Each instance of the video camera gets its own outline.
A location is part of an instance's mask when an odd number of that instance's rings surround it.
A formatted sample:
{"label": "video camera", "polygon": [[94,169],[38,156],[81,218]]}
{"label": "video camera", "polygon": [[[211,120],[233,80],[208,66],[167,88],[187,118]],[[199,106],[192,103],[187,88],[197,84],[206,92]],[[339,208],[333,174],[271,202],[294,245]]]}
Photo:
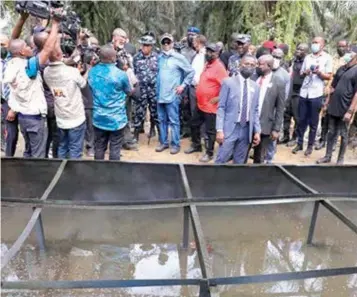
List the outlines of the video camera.
{"label": "video camera", "polygon": [[15,2],[15,7],[16,11],[20,13],[23,12],[29,13],[30,15],[43,19],[49,19],[51,15],[51,10],[57,8],[63,7],[63,3],[60,1],[24,1],[18,0],[16,1]]}

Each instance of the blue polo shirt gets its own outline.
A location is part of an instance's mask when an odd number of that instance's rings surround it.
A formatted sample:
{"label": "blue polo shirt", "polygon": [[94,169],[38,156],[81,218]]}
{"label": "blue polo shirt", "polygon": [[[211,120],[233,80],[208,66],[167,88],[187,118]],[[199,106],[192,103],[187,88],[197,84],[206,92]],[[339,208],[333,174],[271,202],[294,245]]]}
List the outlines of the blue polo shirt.
{"label": "blue polo shirt", "polygon": [[110,64],[99,63],[90,70],[88,77],[88,82],[92,90],[93,100],[93,125],[100,129],[108,131],[114,131],[119,130],[125,127],[128,121],[126,111],[126,97],[130,90],[130,84],[126,73],[116,67],[114,63]]}

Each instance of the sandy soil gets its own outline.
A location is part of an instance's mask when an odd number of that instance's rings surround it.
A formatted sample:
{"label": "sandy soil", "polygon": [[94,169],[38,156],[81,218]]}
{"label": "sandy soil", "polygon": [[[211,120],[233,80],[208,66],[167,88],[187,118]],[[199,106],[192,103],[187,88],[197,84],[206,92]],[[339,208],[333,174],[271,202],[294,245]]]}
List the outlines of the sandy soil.
{"label": "sandy soil", "polygon": [[[190,139],[185,139],[181,140],[181,150],[179,154],[175,155],[170,154],[169,150],[159,153],[155,152],[155,148],[158,143],[157,137],[151,139],[150,145],[148,145],[148,139],[146,134],[140,134],[138,151],[132,151],[122,150],[122,161],[129,161],[171,163],[199,163],[199,159],[202,153],[194,153],[190,155],[185,154],[184,150],[190,146]],[[282,164],[297,164],[310,165],[315,164],[316,160],[324,156],[326,150],[314,151],[310,157],[305,157],[302,151],[295,155],[291,153],[292,148],[289,148],[284,145],[279,145],[274,160],[275,163]],[[345,160],[345,164],[357,164],[357,150],[352,151],[350,148],[346,153]],[[16,153],[17,158],[23,156],[24,141],[21,134],[20,134],[18,147]],[[334,154],[333,159],[335,163],[338,152],[338,147]],[[86,156],[85,155],[84,159],[92,159]],[[148,125],[144,128],[148,131]],[[218,150],[218,144],[214,149]]]}

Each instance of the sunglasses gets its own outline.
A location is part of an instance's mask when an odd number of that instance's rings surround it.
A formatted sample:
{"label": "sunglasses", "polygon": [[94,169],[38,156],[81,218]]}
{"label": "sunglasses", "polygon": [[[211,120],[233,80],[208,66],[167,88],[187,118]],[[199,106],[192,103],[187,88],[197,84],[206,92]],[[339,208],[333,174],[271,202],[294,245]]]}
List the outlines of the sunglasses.
{"label": "sunglasses", "polygon": [[168,41],[166,40],[161,43],[163,45],[170,45],[171,43],[171,41]]}
{"label": "sunglasses", "polygon": [[283,58],[278,56],[273,56],[273,58],[281,60]]}

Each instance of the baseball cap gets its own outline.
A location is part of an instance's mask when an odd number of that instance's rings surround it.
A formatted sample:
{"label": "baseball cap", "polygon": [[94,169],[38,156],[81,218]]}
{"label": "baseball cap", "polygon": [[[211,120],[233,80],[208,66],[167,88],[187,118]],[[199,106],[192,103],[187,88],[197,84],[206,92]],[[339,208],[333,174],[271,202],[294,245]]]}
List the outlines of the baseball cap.
{"label": "baseball cap", "polygon": [[218,47],[216,43],[208,43],[206,46],[206,50],[211,50],[213,52],[219,52],[220,50],[219,45]]}
{"label": "baseball cap", "polygon": [[193,33],[200,34],[200,29],[199,29],[196,27],[189,27],[187,31],[189,33]]}
{"label": "baseball cap", "polygon": [[251,42],[251,36],[247,34],[238,34],[236,35],[235,36],[235,41],[238,42],[243,43],[243,44]]}
{"label": "baseball cap", "polygon": [[160,40],[160,42],[161,44],[164,39],[169,39],[172,43],[174,40],[174,39],[172,35],[168,33],[164,33],[166,34],[163,34]]}

